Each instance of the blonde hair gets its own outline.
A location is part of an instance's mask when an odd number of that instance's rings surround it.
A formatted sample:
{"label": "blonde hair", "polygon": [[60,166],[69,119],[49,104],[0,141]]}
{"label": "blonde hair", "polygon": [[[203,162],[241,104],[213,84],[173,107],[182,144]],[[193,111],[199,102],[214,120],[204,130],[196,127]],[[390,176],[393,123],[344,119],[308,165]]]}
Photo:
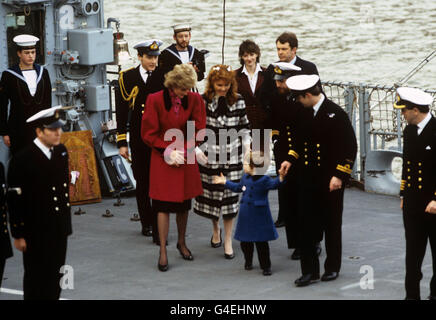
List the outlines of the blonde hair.
{"label": "blonde hair", "polygon": [[164,87],[171,89],[175,88],[186,89],[190,89],[196,86],[197,79],[197,75],[192,65],[188,64],[179,64],[174,67],[172,71],[168,72],[165,76]]}
{"label": "blonde hair", "polygon": [[263,151],[257,150],[255,151],[251,151],[245,156],[243,164],[244,170],[247,174],[253,175],[256,174],[260,174],[262,175],[266,173],[270,164],[270,160],[268,156]]}
{"label": "blonde hair", "polygon": [[237,87],[237,83],[235,74],[232,70],[230,66],[224,65],[214,65],[211,69],[207,78],[207,82],[205,91],[204,95],[206,96],[207,100],[211,101],[215,95],[214,83],[220,80],[224,80],[226,82],[231,84],[226,96],[229,105],[233,105],[238,100]]}

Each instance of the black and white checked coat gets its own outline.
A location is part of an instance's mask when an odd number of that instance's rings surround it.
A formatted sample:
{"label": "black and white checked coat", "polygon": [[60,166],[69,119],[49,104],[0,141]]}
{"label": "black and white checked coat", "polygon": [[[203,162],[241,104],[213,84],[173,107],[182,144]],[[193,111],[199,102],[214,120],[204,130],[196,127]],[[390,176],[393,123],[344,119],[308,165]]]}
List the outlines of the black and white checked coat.
{"label": "black and white checked coat", "polygon": [[227,105],[226,113],[219,117],[217,112],[218,104],[218,97],[213,98],[211,102],[205,99],[206,111],[206,138],[204,143],[200,147],[208,158],[208,163],[204,165],[199,164],[204,194],[195,198],[194,212],[205,217],[217,220],[222,215],[228,218],[236,216],[238,209],[238,194],[224,188],[224,186],[219,184],[213,184],[211,176],[218,175],[222,172],[228,181],[239,182],[243,173],[243,145],[249,145],[251,141],[248,118],[247,118],[244,99],[238,94],[238,101],[232,105]]}

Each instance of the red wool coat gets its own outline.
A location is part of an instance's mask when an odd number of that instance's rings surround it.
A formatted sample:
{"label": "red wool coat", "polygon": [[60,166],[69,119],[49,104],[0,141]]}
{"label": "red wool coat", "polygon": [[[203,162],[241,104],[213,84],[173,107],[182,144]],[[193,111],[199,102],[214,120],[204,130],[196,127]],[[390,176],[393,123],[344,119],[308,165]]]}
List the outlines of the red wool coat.
{"label": "red wool coat", "polygon": [[[145,111],[142,118],[141,135],[144,142],[152,148],[150,168],[150,180],[149,195],[151,199],[174,202],[182,202],[202,194],[203,190],[198,165],[195,159],[195,152],[194,147],[198,144],[193,136],[187,138],[187,121],[195,121],[195,135],[197,136],[198,131],[205,128],[206,124],[206,111],[203,99],[198,93],[189,92],[187,96],[182,99],[183,108],[181,106],[177,114],[174,107],[171,107],[171,100],[168,89],[165,89],[148,96],[146,103]],[[185,150],[185,156],[190,153],[191,157],[195,162],[191,164],[186,163],[177,168],[167,164],[164,159],[164,151],[169,146],[174,146],[176,138],[171,141],[164,141],[165,132],[170,129],[180,129],[184,134],[185,140],[182,144],[178,142],[178,148]]]}

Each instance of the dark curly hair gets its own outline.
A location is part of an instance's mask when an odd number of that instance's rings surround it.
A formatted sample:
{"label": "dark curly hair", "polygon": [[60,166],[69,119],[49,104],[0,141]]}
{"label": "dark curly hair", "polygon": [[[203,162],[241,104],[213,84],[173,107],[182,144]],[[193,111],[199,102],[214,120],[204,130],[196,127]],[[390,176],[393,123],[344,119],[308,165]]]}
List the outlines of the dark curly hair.
{"label": "dark curly hair", "polygon": [[288,32],[284,32],[276,39],[276,43],[279,42],[283,44],[288,43],[289,43],[291,49],[297,47],[298,49],[298,40],[296,35],[294,34],[296,33]]}
{"label": "dark curly hair", "polygon": [[259,46],[253,41],[251,40],[246,40],[242,42],[239,47],[239,56],[241,65],[244,65],[244,60],[243,62],[242,56],[246,53],[251,54],[249,53],[253,53],[257,54],[257,57],[256,62],[259,63],[261,54]]}

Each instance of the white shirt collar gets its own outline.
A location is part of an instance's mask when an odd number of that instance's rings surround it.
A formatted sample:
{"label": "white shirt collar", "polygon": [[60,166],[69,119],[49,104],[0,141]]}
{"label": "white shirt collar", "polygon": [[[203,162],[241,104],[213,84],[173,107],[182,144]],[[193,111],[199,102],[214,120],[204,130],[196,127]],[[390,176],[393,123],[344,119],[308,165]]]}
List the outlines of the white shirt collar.
{"label": "white shirt collar", "polygon": [[[256,68],[254,74],[255,75],[256,75],[260,72],[262,71],[262,70],[259,63],[256,64]],[[245,64],[244,64],[242,72],[243,73],[247,75],[249,78],[249,74],[246,68]]]}
{"label": "white shirt collar", "polygon": [[38,138],[35,138],[33,142],[34,142],[37,147],[46,155],[48,159],[51,159],[51,155],[50,148],[46,147]]}
{"label": "white shirt collar", "polygon": [[323,102],[324,102],[325,98],[324,94],[321,93],[321,97],[317,104],[313,107],[314,111],[314,115],[315,117],[319,109]]}
{"label": "white shirt collar", "polygon": [[147,75],[147,71],[148,72],[145,68],[142,67],[144,66],[140,65],[140,71],[142,75]]}
{"label": "white shirt collar", "polygon": [[416,126],[418,126],[418,130],[417,132],[419,136],[423,130],[429,121],[430,121],[431,117],[431,113],[429,112],[428,112],[426,117]]}
{"label": "white shirt collar", "polygon": [[296,60],[297,60],[297,56],[295,56],[290,62],[291,64],[295,64]]}
{"label": "white shirt collar", "polygon": [[145,83],[146,83],[149,75],[146,73],[150,71],[148,71],[140,65],[140,73],[142,78],[144,82]]}
{"label": "white shirt collar", "polygon": [[258,78],[258,73],[262,71],[262,70],[259,64],[257,62],[256,67],[256,68],[252,78],[250,78],[250,76],[245,66],[245,64],[243,68],[242,73],[246,74],[247,77],[249,82],[252,93],[255,94],[256,87]]}

